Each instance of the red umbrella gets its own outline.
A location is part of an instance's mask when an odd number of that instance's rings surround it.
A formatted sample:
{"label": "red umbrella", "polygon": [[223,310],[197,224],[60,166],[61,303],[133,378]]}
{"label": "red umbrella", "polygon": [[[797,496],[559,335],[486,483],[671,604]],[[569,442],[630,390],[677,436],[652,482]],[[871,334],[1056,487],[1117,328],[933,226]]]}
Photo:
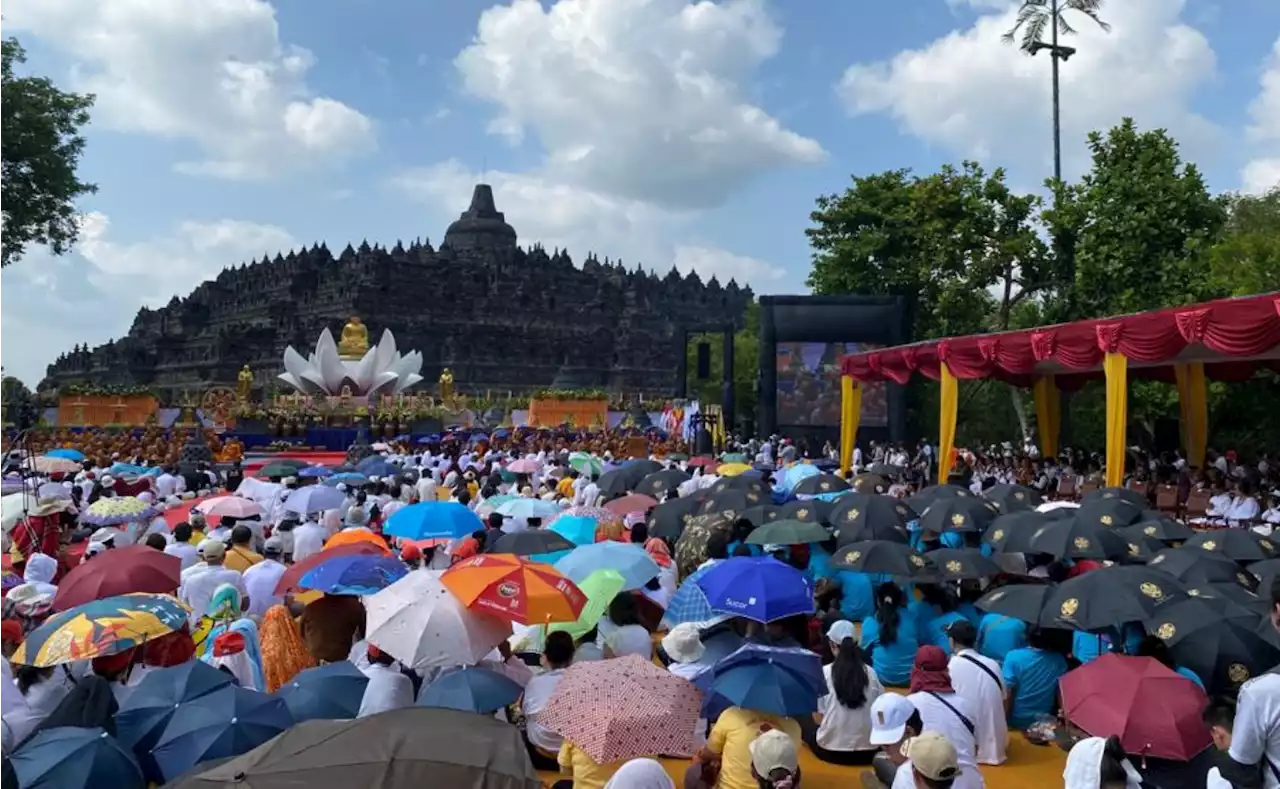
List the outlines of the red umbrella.
{"label": "red umbrella", "polygon": [[1125,751],[1129,754],[1182,761],[1188,761],[1211,744],[1210,732],[1200,717],[1208,699],[1197,685],[1151,658],[1108,654],[1069,672],[1059,680],[1064,713],[1068,720],[1090,734],[1099,737],[1118,736]]}
{"label": "red umbrella", "polygon": [[367,541],[361,541],[325,549],[302,560],[292,565],[283,573],[274,590],[274,595],[282,595],[292,592],[305,573],[333,557],[354,554],[378,554],[385,555],[390,553],[387,549]]}
{"label": "red umbrella", "polygon": [[719,464],[715,459],[709,456],[697,456],[688,461],[688,466],[691,468],[699,466],[712,469],[716,468]]}
{"label": "red umbrella", "polygon": [[633,512],[639,512],[646,513],[658,503],[655,499],[643,494],[632,493],[606,503],[603,507],[621,518]]}
{"label": "red umbrella", "polygon": [[63,611],[95,600],[131,593],[173,594],[180,585],[181,560],[141,544],[112,550],[93,561],[76,566],[61,580],[53,602],[53,611]]}

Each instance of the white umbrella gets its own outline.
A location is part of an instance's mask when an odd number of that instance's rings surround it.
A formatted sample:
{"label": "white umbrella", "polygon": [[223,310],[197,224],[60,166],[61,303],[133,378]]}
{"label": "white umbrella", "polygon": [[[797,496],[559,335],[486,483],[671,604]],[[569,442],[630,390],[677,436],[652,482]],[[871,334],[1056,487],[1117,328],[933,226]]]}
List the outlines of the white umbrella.
{"label": "white umbrella", "polygon": [[475,664],[511,635],[511,625],[503,619],[471,611],[439,581],[439,571],[415,570],[386,588],[363,599],[366,610],[366,636],[368,641],[406,665],[417,670]]}
{"label": "white umbrella", "polygon": [[344,494],[335,488],[319,485],[312,485],[291,492],[285,502],[284,507],[287,511],[304,514],[339,508],[345,500]]}
{"label": "white umbrella", "polygon": [[0,525],[7,534],[24,516],[25,511],[35,509],[38,503],[37,497],[33,491],[9,494],[0,498]]}

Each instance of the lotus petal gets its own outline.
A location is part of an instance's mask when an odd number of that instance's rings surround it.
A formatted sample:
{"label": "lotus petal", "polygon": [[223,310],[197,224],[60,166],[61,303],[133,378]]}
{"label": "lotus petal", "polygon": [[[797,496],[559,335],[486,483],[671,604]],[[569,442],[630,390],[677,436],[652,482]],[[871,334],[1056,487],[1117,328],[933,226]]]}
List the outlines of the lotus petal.
{"label": "lotus petal", "polygon": [[330,331],[326,328],[322,332],[316,346],[316,362],[315,367],[320,371],[327,391],[331,393],[338,393],[343,385],[343,380],[347,373],[346,369],[338,353],[337,346]]}
{"label": "lotus petal", "polygon": [[377,370],[378,355],[376,347],[368,350],[358,363],[353,365],[354,369],[349,371],[358,384],[357,390],[362,393],[368,392],[374,381]]}
{"label": "lotus petal", "polygon": [[396,385],[399,379],[397,375],[393,372],[388,371],[376,374],[368,393],[371,397],[384,394],[393,394],[396,390]]}
{"label": "lotus petal", "polygon": [[377,358],[376,369],[379,372],[390,370],[395,360],[399,357],[394,337],[389,329],[384,329],[381,337],[375,349]]}

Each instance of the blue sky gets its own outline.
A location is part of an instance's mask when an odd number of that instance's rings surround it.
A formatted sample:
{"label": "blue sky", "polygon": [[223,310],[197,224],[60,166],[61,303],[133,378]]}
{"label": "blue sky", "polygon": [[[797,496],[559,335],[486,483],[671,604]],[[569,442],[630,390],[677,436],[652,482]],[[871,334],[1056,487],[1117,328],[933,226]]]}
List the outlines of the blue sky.
{"label": "blue sky", "polygon": [[[30,69],[99,96],[82,173],[101,190],[84,201],[84,240],[75,254],[54,260],[38,251],[3,272],[1,354],[6,371],[35,385],[49,361],[76,342],[100,343],[126,332],[139,305],[161,305],[229,265],[299,243],[393,242],[421,235],[438,241],[480,177],[494,184],[499,205],[525,241],[567,246],[578,263],[589,250],[665,272],[673,265],[750,284],[759,293],[803,293],[809,257],[803,232],[816,195],[843,189],[850,176],[906,166],[924,172],[968,156],[1008,170],[1015,186],[1036,190],[1050,167],[1048,64],[1000,43],[1015,0],[901,0],[893,4],[823,0],[723,0],[692,5],[678,0],[408,1],[398,0],[9,0],[4,35],[17,35],[30,52]],[[1260,189],[1280,181],[1280,5],[1272,0],[1111,0],[1104,12],[1110,34],[1077,19],[1079,54],[1064,66],[1064,152],[1069,176],[1084,168],[1083,134],[1132,114],[1142,126],[1167,126],[1217,190]]]}

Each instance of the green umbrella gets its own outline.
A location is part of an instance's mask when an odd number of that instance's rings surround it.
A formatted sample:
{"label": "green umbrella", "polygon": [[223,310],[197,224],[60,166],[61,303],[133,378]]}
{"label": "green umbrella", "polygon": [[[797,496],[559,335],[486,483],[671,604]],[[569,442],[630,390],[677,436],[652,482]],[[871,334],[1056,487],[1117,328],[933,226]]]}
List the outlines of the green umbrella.
{"label": "green umbrella", "polygon": [[574,452],[569,457],[569,465],[580,473],[589,476],[597,476],[603,473],[603,464],[600,459],[588,453],[582,452]]}
{"label": "green umbrella", "polygon": [[288,477],[296,475],[298,468],[292,465],[277,462],[273,462],[263,467],[258,474],[261,477]]}
{"label": "green umbrella", "polygon": [[752,530],[746,539],[747,543],[762,545],[790,545],[822,542],[831,538],[831,533],[816,522],[807,522],[791,519],[784,519],[767,523]]}
{"label": "green umbrella", "polygon": [[611,569],[600,569],[593,572],[577,585],[588,599],[578,619],[574,622],[550,624],[548,632],[565,631],[577,640],[594,628],[605,614],[611,602],[626,584],[621,574]]}
{"label": "green umbrella", "polygon": [[674,453],[670,453],[665,456],[667,460],[678,461],[687,461],[690,456],[684,453],[676,452]]}
{"label": "green umbrella", "polygon": [[727,453],[721,456],[721,462],[726,464],[731,463],[748,463],[750,462],[745,454],[741,453]]}

